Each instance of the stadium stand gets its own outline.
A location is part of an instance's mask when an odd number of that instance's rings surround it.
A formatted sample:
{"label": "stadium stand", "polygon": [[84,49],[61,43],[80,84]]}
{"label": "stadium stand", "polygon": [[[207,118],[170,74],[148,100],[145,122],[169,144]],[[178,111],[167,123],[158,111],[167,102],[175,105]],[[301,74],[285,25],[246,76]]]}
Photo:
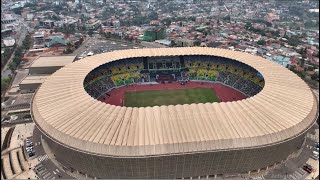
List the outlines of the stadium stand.
{"label": "stadium stand", "polygon": [[221,83],[240,91],[248,96],[252,96],[261,91],[264,84],[263,77],[259,76],[257,71],[250,67],[237,61],[220,57],[206,56],[184,56],[184,64],[180,65],[179,57],[156,58],[158,57],[146,58],[147,63],[144,63],[144,58],[135,58],[123,59],[119,61],[114,61],[100,66],[88,74],[84,81],[84,86],[86,90],[92,97],[97,98],[114,88],[135,83],[152,82],[156,82],[161,83],[165,81],[170,82],[184,80],[201,80]]}
{"label": "stadium stand", "polygon": [[2,162],[1,173],[2,178],[0,179],[15,179],[16,176],[28,170],[29,168],[27,161],[24,155],[23,154],[23,148],[19,147],[20,148],[13,149],[9,152],[8,153],[4,153],[1,157]]}

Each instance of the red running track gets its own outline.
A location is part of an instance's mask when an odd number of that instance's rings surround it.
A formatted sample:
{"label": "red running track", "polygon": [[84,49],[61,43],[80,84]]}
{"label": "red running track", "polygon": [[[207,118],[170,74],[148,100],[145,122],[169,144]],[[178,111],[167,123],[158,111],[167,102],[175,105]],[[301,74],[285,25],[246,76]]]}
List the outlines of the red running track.
{"label": "red running track", "polygon": [[182,85],[178,82],[172,82],[174,83],[158,84],[136,84],[127,86],[123,86],[112,90],[108,92],[109,96],[105,95],[104,97],[100,97],[99,100],[108,104],[116,105],[119,106],[123,106],[122,102],[124,98],[125,92],[136,91],[157,90],[170,90],[179,89],[200,88],[212,88],[220,100],[221,102],[225,102],[241,100],[247,98],[247,96],[240,92],[234,89],[219,83],[199,82],[189,82],[185,85]]}

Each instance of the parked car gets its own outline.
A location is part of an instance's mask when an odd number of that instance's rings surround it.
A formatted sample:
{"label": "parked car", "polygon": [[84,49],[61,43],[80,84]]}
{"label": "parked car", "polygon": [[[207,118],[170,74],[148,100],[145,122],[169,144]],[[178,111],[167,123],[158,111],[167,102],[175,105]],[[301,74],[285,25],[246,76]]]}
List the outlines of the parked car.
{"label": "parked car", "polygon": [[36,168],[37,171],[43,171],[47,169],[45,168],[43,166],[41,167]]}
{"label": "parked car", "polygon": [[313,169],[313,168],[309,166],[311,165],[304,165],[303,168],[306,172],[311,173]]}
{"label": "parked car", "polygon": [[33,149],[27,149],[27,153],[33,152]]}
{"label": "parked car", "polygon": [[33,142],[28,142],[27,140],[26,144],[28,147],[33,145]]}
{"label": "parked car", "polygon": [[319,156],[319,152],[315,151],[313,151],[313,155],[315,155]]}
{"label": "parked car", "polygon": [[311,155],[311,158],[315,160],[319,160],[319,156],[313,155]]}

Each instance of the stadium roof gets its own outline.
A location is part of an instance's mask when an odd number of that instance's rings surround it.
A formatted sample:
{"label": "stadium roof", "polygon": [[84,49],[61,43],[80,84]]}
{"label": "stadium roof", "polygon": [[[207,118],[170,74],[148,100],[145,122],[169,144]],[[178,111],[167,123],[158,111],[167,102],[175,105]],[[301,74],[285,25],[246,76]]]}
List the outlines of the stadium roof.
{"label": "stadium roof", "polygon": [[[59,143],[79,151],[107,156],[153,156],[176,153],[185,153],[244,148],[249,148],[269,145],[282,142],[291,139],[304,132],[312,126],[317,115],[317,103],[311,90],[298,76],[286,69],[274,63],[263,58],[245,53],[220,49],[194,47],[196,48],[176,48],[136,49],[124,50],[95,55],[67,65],[49,77],[42,85],[34,97],[32,108],[33,118],[40,130]],[[220,56],[238,60],[257,69],[263,76],[265,80],[265,85],[262,91],[255,96],[242,100],[230,102],[168,106],[139,108],[123,107],[106,104],[95,99],[86,93],[83,87],[83,80],[89,72],[99,65],[119,59],[134,57],[157,56],[174,56],[176,55],[209,55]]]}
{"label": "stadium roof", "polygon": [[42,56],[44,57],[40,57],[33,62],[31,66],[32,68],[39,67],[62,67],[73,62],[75,58],[75,56],[50,56],[46,57]]}

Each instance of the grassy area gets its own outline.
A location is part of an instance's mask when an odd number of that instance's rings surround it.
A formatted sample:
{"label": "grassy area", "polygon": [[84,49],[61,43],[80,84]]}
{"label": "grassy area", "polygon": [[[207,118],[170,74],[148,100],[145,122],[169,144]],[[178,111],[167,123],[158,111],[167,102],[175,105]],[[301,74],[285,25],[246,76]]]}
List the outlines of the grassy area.
{"label": "grassy area", "polygon": [[153,90],[149,91],[131,92],[125,92],[124,105],[127,107],[143,107],[152,106],[171,105],[184,104],[199,103],[214,102],[218,102],[220,101],[212,89],[206,88],[196,88],[192,89],[188,89],[166,90]]}

